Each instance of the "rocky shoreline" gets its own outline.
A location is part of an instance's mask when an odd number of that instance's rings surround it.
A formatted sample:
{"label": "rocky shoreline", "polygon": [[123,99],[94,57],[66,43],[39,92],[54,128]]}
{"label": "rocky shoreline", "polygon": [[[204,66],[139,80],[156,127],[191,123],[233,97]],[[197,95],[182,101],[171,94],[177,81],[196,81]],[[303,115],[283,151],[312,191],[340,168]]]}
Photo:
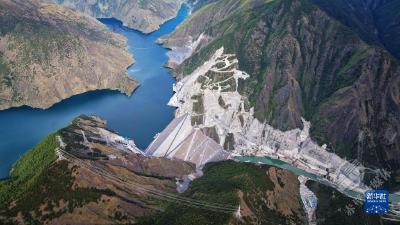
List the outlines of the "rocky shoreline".
{"label": "rocky shoreline", "polygon": [[57,3],[97,18],[115,18],[122,21],[123,25],[130,28],[135,29],[147,34],[158,30],[163,23],[176,17],[180,8],[184,1],[183,0],[179,0],[141,1],[122,0],[108,1],[102,1],[98,0],[92,1],[62,0],[47,0],[45,1]]}
{"label": "rocky shoreline", "polygon": [[[93,18],[64,7],[52,4],[47,4],[36,1],[11,1],[7,0],[0,3],[1,18],[5,24],[12,24],[8,27],[4,27],[0,40],[0,66],[4,72],[0,86],[0,110],[27,105],[34,108],[46,109],[63,100],[75,95],[90,91],[107,89],[116,90],[128,95],[132,93],[139,84],[127,75],[126,68],[133,64],[134,60],[129,52],[125,38],[108,30],[105,25]],[[38,31],[32,30],[32,27],[36,27]]]}

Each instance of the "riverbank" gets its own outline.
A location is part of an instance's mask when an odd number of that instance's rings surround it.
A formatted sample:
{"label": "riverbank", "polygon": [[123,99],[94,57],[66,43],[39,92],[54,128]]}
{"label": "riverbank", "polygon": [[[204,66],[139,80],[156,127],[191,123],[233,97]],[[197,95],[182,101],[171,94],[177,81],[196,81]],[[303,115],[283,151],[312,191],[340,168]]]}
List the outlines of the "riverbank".
{"label": "riverbank", "polygon": [[116,91],[104,90],[85,93],[66,99],[46,110],[23,107],[0,111],[0,162],[0,177],[7,177],[12,164],[24,153],[50,133],[68,125],[72,119],[82,114],[99,116],[107,120],[110,128],[117,131],[121,135],[133,139],[140,149],[145,149],[155,135],[161,131],[174,117],[174,108],[166,105],[173,94],[172,89],[175,80],[171,75],[170,70],[163,66],[168,59],[166,54],[169,50],[155,42],[158,38],[171,32],[186,18],[190,9],[184,5],[179,12],[177,17],[163,24],[159,30],[147,35],[123,26],[120,21],[109,19],[100,20],[112,31],[125,37],[129,52],[136,58],[136,63],[127,69],[128,75],[140,83],[140,87],[129,97]]}
{"label": "riverbank", "polygon": [[29,0],[23,1],[19,0],[13,1],[5,0],[0,2],[0,25],[1,29],[0,38],[0,110],[27,105],[34,108],[46,109],[59,102],[72,96],[95,90],[102,90],[106,89],[117,90],[129,96],[139,84],[126,73],[126,68],[134,63],[133,57],[128,50],[127,41],[122,35],[111,32],[106,26],[94,18],[58,5]]}

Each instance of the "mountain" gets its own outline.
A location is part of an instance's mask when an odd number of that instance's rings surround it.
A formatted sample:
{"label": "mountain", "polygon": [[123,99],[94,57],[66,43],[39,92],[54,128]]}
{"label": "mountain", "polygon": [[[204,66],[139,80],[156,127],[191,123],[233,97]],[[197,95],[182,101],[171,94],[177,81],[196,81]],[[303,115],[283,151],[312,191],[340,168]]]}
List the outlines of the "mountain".
{"label": "mountain", "polygon": [[[145,156],[135,145],[133,141],[122,137],[107,128],[105,121],[97,117],[82,115],[72,121],[70,125],[48,136],[19,159],[13,167],[11,178],[0,181],[0,223],[5,224],[181,224],[264,224],[279,222],[283,224],[305,224],[306,216],[301,202],[300,183],[296,175],[288,171],[268,166],[261,166],[230,161],[209,163],[203,169],[203,176],[199,177],[194,164],[178,160]],[[189,188],[180,189],[190,181]],[[234,213],[240,208],[240,213]],[[177,191],[184,191],[181,195]]]}
{"label": "mountain", "polygon": [[[108,129],[105,121],[98,117],[81,115],[72,121],[70,125],[48,136],[19,159],[13,167],[10,178],[0,180],[0,224],[128,224],[153,225],[186,224],[199,225],[208,224],[212,225],[229,224],[235,225],[256,224],[306,224],[308,219],[305,207],[312,221],[318,221],[318,224],[332,224],[336,221],[341,221],[345,224],[388,224],[377,216],[361,216],[361,203],[341,194],[330,187],[299,177],[291,172],[270,166],[236,162],[232,161],[212,162],[204,166],[202,176],[199,177],[194,164],[178,160],[146,156],[137,148],[132,140],[127,139]],[[182,189],[178,188],[186,185],[190,181],[189,186]]]}
{"label": "mountain", "polygon": [[245,224],[306,224],[306,216],[301,202],[299,190],[299,182],[293,173],[273,167],[263,166],[258,166],[230,161],[220,162],[207,164],[204,170],[204,175],[191,183],[189,189],[182,195],[195,199],[200,199],[210,201],[217,201],[224,204],[222,206],[233,205],[240,205],[240,214],[233,215],[233,214],[209,211],[187,207],[177,204],[171,204],[167,206],[165,211],[149,217],[138,223],[141,225],[174,225],[181,224],[202,225],[206,224],[213,225],[230,224],[234,225]]}
{"label": "mountain", "polygon": [[[175,118],[154,140],[145,151],[138,149],[134,142],[107,128],[107,122],[98,117],[81,115],[64,128],[51,134],[20,158],[14,165],[9,178],[0,181],[0,224],[74,224],[209,225],[280,224],[330,224],[379,225],[394,224],[390,220],[397,207],[394,203],[388,215],[367,215],[363,212],[362,201],[348,197],[343,193],[357,194],[369,189],[386,189],[398,193],[400,187],[400,61],[396,56],[397,2],[388,0],[340,0],[333,2],[318,0],[189,0],[194,12],[175,32],[158,41],[171,49],[167,66],[172,68],[177,80],[173,87],[174,94],[168,104],[176,107]],[[68,67],[68,59],[80,59],[68,51],[84,53],[89,47],[77,51],[69,41],[78,40],[84,43],[96,43],[96,51],[104,45],[113,47],[97,55],[111,54],[113,48],[126,54],[124,41],[107,30],[94,19],[84,15],[58,5],[47,4],[36,1],[6,0],[0,3],[1,41],[1,70],[10,90],[28,90],[34,85],[28,85],[15,89],[18,82],[26,81],[26,77],[43,78],[37,75],[37,66],[54,65],[42,59],[59,60],[61,65]],[[103,12],[113,8],[101,1],[81,1],[80,10],[86,12],[86,7],[96,7]],[[85,76],[79,73],[60,81],[66,75],[61,72],[54,86],[63,85]],[[15,44],[21,36],[34,41],[31,45]],[[103,62],[97,66],[117,66],[114,61]],[[20,60],[31,59],[31,67],[21,61],[9,61],[14,58]],[[72,65],[74,69],[84,70],[90,67]],[[268,162],[294,172],[263,164]],[[65,40],[56,34],[69,35]],[[117,60],[107,55],[107,60]],[[25,76],[16,72],[26,71]],[[313,177],[314,182],[304,176]]]}
{"label": "mountain", "polygon": [[383,46],[396,57],[400,59],[400,41],[398,37],[400,33],[400,2],[395,0],[340,0],[336,1],[314,0],[314,3],[318,5],[330,15],[352,29],[353,31],[357,32],[362,39],[368,43]]}
{"label": "mountain", "polygon": [[52,4],[47,4],[34,0],[2,0],[0,4],[0,109],[4,109],[26,105],[37,108],[46,108],[70,96],[97,89],[110,89],[117,90],[130,95],[137,86],[137,82],[126,75],[126,68],[134,62],[128,51],[125,39],[121,36],[113,33],[95,19],[67,8]]}
{"label": "mountain", "polygon": [[0,182],[0,224],[131,224],[136,222],[138,218],[161,211],[163,200],[169,194],[176,192],[177,181],[186,177],[194,172],[194,165],[180,161],[173,161],[161,158],[149,158],[143,155],[136,147],[132,141],[124,138],[106,128],[106,122],[96,117],[79,116],[70,125],[50,135],[22,157],[14,166],[11,174],[12,178]]}
{"label": "mountain", "polygon": [[[389,225],[397,223],[384,220],[376,215],[366,215],[363,210],[363,202],[349,198],[332,188],[313,181],[307,181],[305,185],[312,191],[316,193],[316,208],[312,218],[312,222],[305,221],[306,217],[300,208],[299,204],[308,205],[315,204],[307,199],[301,203],[298,194],[299,182],[292,182],[297,179],[290,172],[266,166],[256,166],[248,164],[239,164],[231,162],[209,163],[205,168],[205,175],[193,182],[188,190],[184,194],[198,198],[211,199],[219,199],[234,202],[234,198],[230,199],[236,188],[241,188],[238,192],[241,212],[239,216],[233,217],[220,213],[220,214],[183,207],[179,205],[171,205],[163,212],[139,222],[140,225],[173,225],[182,224],[200,225],[204,224],[215,225],[227,224],[231,225],[260,224],[265,225],[288,224],[307,224],[330,225],[346,224],[361,225]],[[278,203],[271,206],[274,202]]]}
{"label": "mountain", "polygon": [[[242,124],[246,124],[239,133],[249,133],[244,138],[248,140],[263,140],[270,129],[269,125],[278,130],[287,131],[298,128],[304,129],[302,118],[311,122],[310,134],[312,139],[325,149],[349,160],[356,159],[364,166],[374,169],[384,169],[391,172],[391,178],[385,183],[396,189],[400,187],[400,141],[398,137],[400,130],[400,94],[399,90],[400,74],[399,60],[384,48],[383,44],[371,44],[362,38],[359,31],[332,16],[321,5],[309,0],[243,0],[239,1],[219,0],[205,5],[197,10],[172,34],[159,40],[173,50],[170,56],[175,75],[182,80],[186,76],[195,74],[204,67],[203,63],[211,60],[216,51],[223,46],[225,54],[235,54],[238,69],[249,75],[246,79],[238,79],[238,91],[249,107],[254,109],[254,115],[261,124],[257,127],[258,133],[252,132],[251,122]],[[240,146],[243,142],[243,136],[233,135],[233,146]],[[388,17],[391,23],[395,23],[396,17]],[[397,13],[396,8],[387,8],[390,12]],[[278,141],[277,148],[285,144]]]}
{"label": "mountain", "polygon": [[183,0],[160,0],[156,1],[146,0],[97,0],[93,1],[73,0],[45,0],[63,5],[82,12],[97,18],[115,18],[123,22],[124,25],[131,28],[139,30],[145,33],[149,33],[157,30],[162,23],[175,17],[183,2]]}
{"label": "mountain", "polygon": [[315,213],[317,224],[332,225],[342,224],[365,225],[382,225],[386,224],[389,225],[396,224],[399,222],[387,220],[384,220],[375,215],[369,215],[364,212],[363,201],[353,199],[347,197],[336,190],[332,188],[313,181],[307,181],[306,186],[316,195],[317,201],[317,207]]}

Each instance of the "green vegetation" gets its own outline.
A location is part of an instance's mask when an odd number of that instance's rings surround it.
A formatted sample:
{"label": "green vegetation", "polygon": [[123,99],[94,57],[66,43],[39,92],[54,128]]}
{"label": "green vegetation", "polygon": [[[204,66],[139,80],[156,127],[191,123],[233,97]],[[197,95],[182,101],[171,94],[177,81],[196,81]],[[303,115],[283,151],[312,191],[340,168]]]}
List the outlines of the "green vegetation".
{"label": "green vegetation", "polygon": [[147,1],[145,0],[139,0],[138,3],[140,8],[144,9],[146,7]]}
{"label": "green vegetation", "polygon": [[234,135],[232,133],[228,133],[225,140],[224,146],[223,146],[225,150],[234,150],[234,143],[235,145]]}
{"label": "green vegetation", "polygon": [[[204,169],[204,175],[191,183],[188,190],[181,195],[206,202],[237,206],[243,201],[254,216],[247,217],[243,217],[241,221],[233,224],[254,224],[256,220],[258,224],[272,225],[281,224],[305,224],[302,220],[303,215],[298,215],[286,216],[270,208],[269,204],[279,204],[271,199],[267,200],[267,192],[275,193],[275,185],[271,180],[267,174],[270,168],[269,166],[258,166],[251,164],[239,163],[232,161],[219,162],[207,164]],[[231,224],[234,217],[229,212],[228,214],[190,207],[178,204],[167,205],[164,212],[141,219],[138,224],[143,225],[214,225]],[[300,199],[295,199],[292,201],[300,201]]]}
{"label": "green vegetation", "polygon": [[[241,92],[249,96],[252,106],[256,106],[256,112],[260,112],[259,115],[265,118],[267,114],[260,106],[256,104],[256,100],[264,85],[265,71],[268,66],[268,55],[263,55],[267,53],[259,52],[266,48],[272,37],[279,35],[275,32],[268,32],[267,40],[253,40],[252,32],[258,27],[258,22],[265,19],[265,15],[273,15],[282,1],[268,1],[259,4],[256,8],[252,8],[251,1],[243,1],[238,4],[237,9],[233,11],[228,15],[210,26],[205,28],[207,32],[211,33],[210,36],[218,36],[213,41],[185,61],[181,66],[177,68],[177,72],[183,74],[189,74],[211,56],[219,47],[224,47],[226,53],[231,53],[236,54],[239,59],[239,68],[251,74],[250,78],[245,81],[240,81],[238,85]],[[230,0],[226,0],[207,5],[195,13],[201,13],[204,11],[211,11],[218,7],[223,8],[230,5]],[[226,76],[215,76],[210,72],[206,75],[215,82],[223,80],[232,74],[227,73]],[[223,84],[231,86],[225,91],[233,91],[237,88],[234,80],[229,80]],[[278,24],[277,30],[282,31],[287,25],[283,22]],[[257,46],[256,43],[263,43],[262,46]],[[221,68],[221,65],[216,66]]]}
{"label": "green vegetation", "polygon": [[[236,81],[233,76],[233,72],[219,72],[209,71],[204,75],[211,84],[214,84],[214,89],[217,89],[219,85],[221,87],[223,92],[231,92],[236,91]],[[229,69],[230,68],[226,69],[229,70]]]}
{"label": "green vegetation", "polygon": [[[396,129],[399,119],[390,115],[399,115],[393,104],[397,97],[388,97],[385,93],[389,92],[398,75],[398,61],[383,49],[390,43],[392,54],[400,51],[394,51],[400,45],[390,41],[398,40],[399,26],[393,22],[399,14],[400,1],[383,1],[363,3],[359,5],[363,1],[352,1],[357,7],[349,7],[348,1],[307,0],[249,1],[238,3],[239,7],[232,7],[232,0],[221,0],[205,6],[195,12],[189,21],[184,24],[188,31],[202,31],[213,39],[181,64],[177,70],[178,74],[188,75],[212,56],[218,48],[224,47],[226,53],[235,54],[239,61],[239,69],[245,71],[251,76],[247,79],[238,81],[239,92],[243,95],[247,96],[256,118],[281,130],[289,130],[302,126],[301,117],[311,122],[311,138],[321,144],[328,144],[330,150],[342,157],[353,159],[357,157],[363,158],[365,164],[377,167],[396,167],[393,160],[385,160],[392,150],[399,148],[395,140],[389,145],[387,140],[383,139],[385,133]],[[357,140],[361,130],[365,132],[362,149]],[[381,96],[374,99],[368,104],[364,103],[370,94]],[[205,23],[199,19],[212,14],[212,21]],[[380,35],[381,40],[371,40],[381,31],[388,35]],[[364,79],[360,85],[354,85],[361,75]],[[337,118],[338,113],[343,118],[342,124]],[[200,83],[207,83],[207,79],[201,78]],[[179,35],[186,30],[180,30],[175,34]],[[213,74],[208,74],[209,79],[213,79]],[[374,15],[372,19],[363,15]],[[366,80],[373,83],[366,86]],[[342,131],[334,134],[331,130]],[[373,10],[372,14],[363,10]],[[351,97],[354,101],[350,102],[346,101]],[[389,101],[382,101],[387,98],[394,99]],[[356,91],[350,92],[350,88]]]}
{"label": "green vegetation", "polygon": [[[44,79],[58,75],[62,76],[69,73],[72,67],[80,67],[85,68],[92,66],[93,61],[86,56],[92,48],[87,44],[95,42],[104,46],[114,45],[120,48],[122,43],[119,39],[114,38],[112,32],[98,26],[99,24],[91,20],[84,19],[80,14],[76,14],[57,6],[42,6],[35,2],[18,0],[20,1],[0,1],[0,36],[2,48],[6,49],[7,55],[0,55],[0,90],[3,97],[0,101],[5,103],[4,107],[15,106],[25,104],[30,105],[30,103],[22,100],[33,99],[44,92],[36,87],[30,87],[26,90],[22,91],[29,82],[33,80],[40,81]],[[46,101],[41,98],[42,102]]]}
{"label": "green vegetation", "polygon": [[42,176],[54,161],[56,158],[54,149],[58,147],[58,142],[56,138],[57,133],[51,134],[34,147],[34,148],[21,157],[14,166],[11,174],[11,178],[0,182],[0,205],[7,205],[11,202],[19,199],[25,194],[32,190],[32,188],[37,182],[40,176]]}
{"label": "green vegetation", "polygon": [[396,57],[400,59],[400,42],[397,36],[400,28],[399,23],[394,22],[400,17],[400,1],[380,1],[374,2],[352,1],[351,5],[345,0],[325,1],[327,0],[310,0],[325,11],[332,17],[336,19],[358,34],[359,37],[369,44],[379,46],[383,46]]}
{"label": "green vegetation", "polygon": [[191,124],[194,125],[198,125],[203,123],[203,118],[204,108],[203,95],[194,95],[193,97],[192,95],[193,105],[193,112],[196,114],[191,116]]}
{"label": "green vegetation", "polygon": [[[239,205],[239,201],[238,190],[248,193],[249,198],[252,194],[259,193],[263,194],[268,190],[273,190],[274,185],[266,175],[266,169],[269,167],[261,167],[250,164],[238,163],[231,161],[222,162],[207,164],[204,170],[204,175],[200,178],[193,181],[190,185],[189,189],[181,195],[212,203],[216,203],[230,205]],[[166,207],[165,212],[146,218],[139,222],[140,225],[204,225],[214,225],[228,224],[232,215],[194,208],[177,204],[172,204]],[[264,210],[264,216],[270,219],[279,218],[278,215]]]}
{"label": "green vegetation", "polygon": [[200,75],[202,76],[199,76],[196,82],[200,83],[201,85],[201,89],[205,89],[206,87],[210,82],[210,81],[206,76]]}
{"label": "green vegetation", "polygon": [[225,73],[216,72],[209,70],[211,71],[209,71],[204,75],[207,77],[212,80],[213,83],[215,83],[223,81],[232,77],[233,76],[233,72]]}
{"label": "green vegetation", "polygon": [[37,63],[44,66],[49,66],[51,60],[56,57],[55,52],[62,60],[66,57],[71,57],[72,54],[83,51],[79,38],[67,32],[63,32],[52,27],[26,20],[18,22],[13,33],[13,37],[10,42],[10,45],[16,48],[17,52],[17,64],[22,68],[33,63]]}
{"label": "green vegetation", "polygon": [[[65,57],[70,57],[73,52],[78,52],[83,51],[77,32],[80,32],[79,35],[98,40],[107,38],[102,34],[89,29],[83,24],[78,21],[75,23],[68,21],[63,21],[63,23],[52,24],[44,20],[36,20],[28,17],[28,15],[33,12],[27,12],[27,17],[18,17],[21,15],[14,15],[12,10],[10,11],[0,9],[0,13],[4,14],[0,17],[0,36],[7,34],[9,35],[9,48],[15,50],[17,54],[16,64],[20,70],[33,63],[37,63],[43,66],[47,66],[54,56]],[[75,33],[71,31],[70,27],[75,27],[76,29]]]}
{"label": "green vegetation", "polygon": [[204,113],[204,104],[203,95],[202,94],[198,95],[195,95],[190,98],[194,101],[193,104],[193,112],[201,114]]}
{"label": "green vegetation", "polygon": [[[72,175],[76,170],[77,166],[69,168],[69,162],[65,160],[59,161],[55,161],[56,157],[55,150],[59,145],[58,141],[56,137],[60,132],[51,134],[24,155],[14,165],[11,178],[0,182],[0,205],[5,206],[0,208],[0,216],[11,219],[20,215],[29,224],[40,224],[44,221],[56,218],[67,212],[72,212],[75,208],[80,207],[90,202],[95,202],[104,194],[111,196],[115,194],[107,189],[104,190],[92,188],[81,188],[77,187],[73,188],[74,178]],[[45,205],[44,209],[41,205]]]}
{"label": "green vegetation", "polygon": [[[351,150],[357,148],[355,140],[351,139],[342,140],[341,142],[335,143],[336,145],[332,147],[330,136],[329,138],[327,127],[334,122],[338,117],[334,115],[329,116],[322,116],[324,117],[318,116],[314,117],[312,121],[313,126],[310,129],[310,133],[314,140],[318,143],[322,143],[327,144],[329,149],[334,149],[336,154],[344,158],[353,159],[357,157],[357,152]],[[323,108],[327,104],[332,104],[328,102],[322,105]]]}
{"label": "green vegetation", "polygon": [[[339,77],[343,75],[343,73],[344,73],[351,68],[352,68],[362,61],[364,59],[366,59],[370,52],[371,48],[370,48],[366,45],[364,45],[359,48],[357,48],[355,52],[351,56],[347,63],[348,64],[343,65],[338,72],[338,75]],[[343,87],[345,85],[339,85],[339,86]]]}
{"label": "green vegetation", "polygon": [[[251,6],[252,1],[244,1],[239,3],[240,7],[224,17],[212,22],[204,28],[209,35],[215,37],[213,41],[185,61],[176,71],[182,74],[189,74],[206,60],[219,48],[223,46],[226,53],[236,54],[239,60],[239,68],[249,73],[251,78],[239,82],[239,92],[249,97],[250,104],[255,108],[255,113],[257,118],[262,121],[266,120],[272,124],[275,119],[283,114],[279,111],[286,108],[284,103],[276,101],[283,98],[276,93],[289,86],[286,68],[293,68],[291,75],[297,80],[302,91],[302,105],[306,119],[311,120],[320,105],[336,91],[352,84],[361,74],[355,70],[364,59],[368,57],[371,48],[361,42],[355,32],[323,15],[318,14],[318,6],[307,0],[303,0],[296,4],[289,0],[280,1],[267,1],[258,3],[257,7]],[[205,5],[194,14],[215,12],[217,8],[223,8],[230,5],[231,0],[227,0]],[[317,30],[323,25],[327,32],[322,33],[317,31],[309,36],[304,36],[308,28]],[[291,45],[281,44],[283,40],[290,40]],[[335,48],[335,46],[342,46],[349,51],[343,54],[343,48]],[[304,18],[308,20],[309,24],[299,24]],[[295,128],[291,126],[279,127],[283,129]],[[195,23],[196,16],[192,16],[192,23]],[[210,78],[216,77],[211,74],[206,75]],[[184,26],[190,26],[188,21]],[[265,97],[267,92],[269,97]]]}
{"label": "green vegetation", "polygon": [[[81,207],[85,204],[98,201],[102,194],[110,195],[114,195],[114,193],[108,190],[101,190],[93,188],[82,188],[76,187],[72,189],[74,181],[72,174],[76,168],[69,169],[68,165],[68,161],[58,161],[37,177],[36,182],[31,184],[29,191],[24,194],[20,199],[16,200],[14,208],[12,207],[4,212],[0,212],[8,218],[16,217],[20,212],[25,220],[30,224],[40,224],[42,221],[54,219],[66,213],[70,213],[76,208]],[[46,207],[42,209],[40,207],[43,203]],[[34,216],[30,213],[34,211]],[[54,210],[55,208],[59,208],[59,210]],[[62,205],[61,201],[66,205]]]}
{"label": "green vegetation", "polygon": [[316,213],[318,224],[331,225],[343,224],[360,225],[375,225],[382,224],[380,218],[376,215],[368,215],[364,213],[363,208],[363,202],[349,198],[337,191],[332,188],[318,183],[313,181],[308,181],[307,185],[316,195],[318,200]]}

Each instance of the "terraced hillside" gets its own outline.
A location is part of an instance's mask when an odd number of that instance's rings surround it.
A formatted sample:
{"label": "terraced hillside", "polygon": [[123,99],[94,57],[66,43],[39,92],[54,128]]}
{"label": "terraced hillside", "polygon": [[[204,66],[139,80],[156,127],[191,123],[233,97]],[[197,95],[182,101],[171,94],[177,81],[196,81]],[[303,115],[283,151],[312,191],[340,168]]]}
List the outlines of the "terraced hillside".
{"label": "terraced hillside", "polygon": [[[239,68],[249,74],[249,78],[239,82],[239,92],[248,98],[258,120],[281,130],[287,130],[303,127],[302,117],[311,122],[311,137],[321,145],[327,143],[327,150],[334,152],[343,158],[358,159],[363,165],[373,168],[384,168],[392,173],[391,180],[386,183],[399,189],[400,177],[400,137],[400,94],[399,90],[400,78],[399,61],[380,45],[364,41],[359,32],[337,20],[311,0],[243,0],[239,1],[227,0],[219,0],[205,5],[193,13],[190,18],[171,35],[159,40],[184,58],[175,66],[175,74],[180,78],[190,74],[212,56],[218,48],[224,47],[226,52],[237,55]],[[397,13],[394,6],[389,12]]]}
{"label": "terraced hillside", "polygon": [[109,89],[118,90],[129,95],[137,87],[137,83],[127,76],[126,68],[133,63],[133,59],[128,52],[124,38],[111,32],[102,24],[95,19],[64,7],[52,4],[46,4],[36,0],[2,0],[0,4],[0,110],[25,105],[40,108],[46,108],[70,96],[97,89]]}

